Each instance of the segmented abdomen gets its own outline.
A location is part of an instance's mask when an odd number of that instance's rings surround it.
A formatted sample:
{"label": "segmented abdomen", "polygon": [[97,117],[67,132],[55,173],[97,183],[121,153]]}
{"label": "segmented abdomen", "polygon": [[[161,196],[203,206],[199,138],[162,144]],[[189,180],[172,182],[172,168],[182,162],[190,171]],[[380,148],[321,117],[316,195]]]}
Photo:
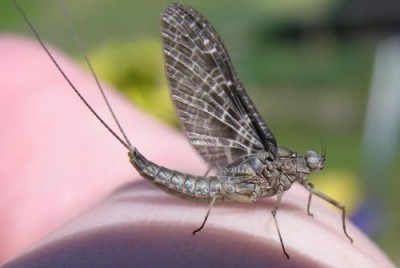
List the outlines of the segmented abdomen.
{"label": "segmented abdomen", "polygon": [[216,176],[211,176],[207,177],[201,176],[195,176],[190,174],[186,174],[160,166],[148,160],[135,148],[134,148],[128,153],[131,164],[139,171],[140,175],[166,189],[170,189],[176,191],[176,193],[194,197],[204,198],[208,198],[216,196],[220,198],[221,187],[221,183]]}

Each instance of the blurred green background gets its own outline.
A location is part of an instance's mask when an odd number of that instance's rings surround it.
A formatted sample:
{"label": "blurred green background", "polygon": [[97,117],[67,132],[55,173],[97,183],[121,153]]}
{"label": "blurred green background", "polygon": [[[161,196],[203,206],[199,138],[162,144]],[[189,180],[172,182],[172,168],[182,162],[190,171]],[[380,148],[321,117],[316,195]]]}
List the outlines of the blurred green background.
{"label": "blurred green background", "polygon": [[[397,149],[396,159],[390,163],[387,173],[378,178],[366,179],[361,163],[363,129],[376,47],[382,36],[381,29],[366,29],[361,26],[346,28],[346,22],[340,22],[347,3],[343,1],[327,0],[270,1],[262,0],[252,0],[240,2],[203,0],[199,1],[182,1],[197,8],[209,19],[223,39],[241,79],[280,144],[299,152],[310,150],[322,151],[322,145],[327,146],[327,164],[324,172],[312,176],[311,180],[317,188],[347,205],[354,221],[387,252],[396,263],[400,265],[400,199],[399,190],[400,156]],[[118,87],[138,105],[176,127],[177,123],[170,99],[163,72],[161,42],[159,30],[161,13],[169,2],[160,0],[144,1],[68,0],[65,5],[81,41],[85,46],[99,76]],[[82,61],[67,30],[57,3],[53,0],[33,1],[20,0],[21,4],[44,39]],[[0,32],[18,32],[33,36],[9,1],[0,1]]]}

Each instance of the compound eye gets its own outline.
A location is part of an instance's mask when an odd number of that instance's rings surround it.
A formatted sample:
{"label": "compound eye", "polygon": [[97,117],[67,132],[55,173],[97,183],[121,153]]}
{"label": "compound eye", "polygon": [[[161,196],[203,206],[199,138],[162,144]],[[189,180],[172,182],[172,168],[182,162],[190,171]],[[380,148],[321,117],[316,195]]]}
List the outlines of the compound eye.
{"label": "compound eye", "polygon": [[312,151],[308,151],[310,152],[307,152],[305,157],[307,165],[312,171],[316,170],[320,170],[323,169],[323,158],[319,155],[316,153]]}

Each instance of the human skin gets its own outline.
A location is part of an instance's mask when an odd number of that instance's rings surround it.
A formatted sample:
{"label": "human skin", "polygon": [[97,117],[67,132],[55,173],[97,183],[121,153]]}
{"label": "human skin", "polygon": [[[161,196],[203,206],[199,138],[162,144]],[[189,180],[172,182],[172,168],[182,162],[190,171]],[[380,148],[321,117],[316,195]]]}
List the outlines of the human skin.
{"label": "human skin", "polygon": [[[316,198],[312,202],[313,218],[306,214],[308,192],[296,184],[285,193],[277,216],[279,225],[290,260],[286,260],[281,248],[271,213],[276,198],[267,198],[251,204],[223,203],[216,204],[204,229],[194,237],[191,232],[201,224],[208,207],[207,203],[198,203],[169,195],[141,177],[128,161],[127,151],[95,118],[75,95],[35,40],[3,34],[0,39],[0,117],[2,129],[0,133],[0,245],[0,264],[8,262],[7,267],[51,267],[63,265],[73,267],[130,266],[234,266],[265,267],[269,265],[282,266],[395,267],[380,249],[347,220],[347,228],[355,243],[351,244],[342,231],[340,213]],[[107,87],[107,93],[120,121],[132,142],[148,159],[169,168],[201,175],[208,169],[181,133],[166,126],[132,106],[128,101]],[[65,56],[52,49],[60,64],[96,110],[108,122],[112,122],[91,77]]]}

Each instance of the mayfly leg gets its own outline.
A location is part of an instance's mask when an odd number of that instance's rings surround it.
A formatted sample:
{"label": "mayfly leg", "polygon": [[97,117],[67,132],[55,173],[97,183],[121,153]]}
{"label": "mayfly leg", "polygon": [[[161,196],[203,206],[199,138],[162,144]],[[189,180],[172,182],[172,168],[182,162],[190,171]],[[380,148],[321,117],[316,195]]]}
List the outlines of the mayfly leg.
{"label": "mayfly leg", "polygon": [[203,176],[205,177],[209,174],[212,169],[212,168],[210,165]]}
{"label": "mayfly leg", "polygon": [[205,225],[210,214],[211,210],[214,205],[217,198],[217,197],[214,196],[211,201],[206,214],[202,223],[200,227],[193,231],[192,234],[195,235],[195,234],[203,229]]}
{"label": "mayfly leg", "polygon": [[[342,225],[343,231],[346,236],[350,241],[352,243],[353,243],[353,239],[351,238],[347,232],[346,225],[346,213],[345,206],[339,202],[325,194],[316,190],[311,186],[313,185],[306,184],[302,185],[309,191],[311,195],[315,195],[319,197],[327,202],[331,204],[342,211]],[[309,199],[308,208],[309,208],[311,200],[311,197],[309,197]]]}
{"label": "mayfly leg", "polygon": [[[312,198],[312,194],[313,195],[311,191],[309,191],[309,194],[307,206],[307,214],[312,217],[314,216],[312,212],[310,210],[311,202]],[[312,187],[310,188],[314,189],[314,185],[312,183],[308,183],[309,187]]]}
{"label": "mayfly leg", "polygon": [[271,212],[277,231],[281,245],[284,255],[288,258],[286,259],[290,259],[289,255],[286,251],[283,241],[280,231],[276,215],[279,208],[280,203],[281,203],[283,192],[283,188],[281,185],[278,187],[277,196],[277,200],[275,205]]}

